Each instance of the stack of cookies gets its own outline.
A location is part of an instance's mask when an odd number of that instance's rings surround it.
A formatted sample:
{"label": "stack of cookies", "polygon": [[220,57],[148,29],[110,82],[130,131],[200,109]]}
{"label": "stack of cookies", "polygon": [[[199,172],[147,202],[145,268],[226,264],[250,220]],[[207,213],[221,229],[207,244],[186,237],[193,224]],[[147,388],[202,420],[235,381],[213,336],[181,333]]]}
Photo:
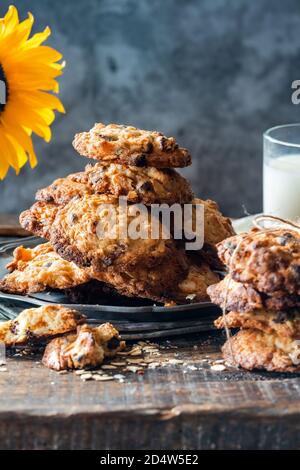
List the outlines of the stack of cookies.
{"label": "stack of cookies", "polygon": [[212,301],[222,307],[224,314],[215,323],[218,328],[241,328],[235,336],[229,337],[223,348],[223,353],[225,360],[233,365],[237,365],[249,370],[256,369],[264,369],[269,371],[288,372],[300,371],[300,236],[299,231],[281,228],[264,230],[252,229],[249,233],[233,236],[222,242],[218,245],[218,253],[221,260],[228,267],[228,275],[219,283],[208,288],[208,292]]}
{"label": "stack of cookies", "polygon": [[[76,135],[73,144],[79,154],[97,161],[94,165],[88,164],[84,171],[58,179],[49,186],[38,191],[33,206],[21,214],[20,221],[23,228],[49,241],[32,249],[21,247],[15,250],[14,259],[8,266],[11,272],[1,281],[0,288],[7,292],[21,293],[38,292],[48,289],[67,289],[68,293],[82,302],[82,295],[87,296],[91,302],[102,303],[105,296],[140,298],[163,303],[182,303],[207,300],[206,288],[219,280],[213,269],[219,265],[215,247],[216,243],[233,234],[230,220],[222,216],[215,202],[195,199],[189,182],[173,168],[191,165],[191,157],[188,151],[177,144],[175,139],[154,131],[146,131],[127,126],[112,124],[108,125],[96,124],[91,130]],[[151,237],[150,205],[162,203],[169,205],[190,203],[204,205],[205,228],[204,247],[197,252],[186,252],[183,242],[173,238],[172,233],[166,239],[161,235],[157,240]],[[148,237],[135,239],[121,235],[99,238],[98,225],[107,215],[107,205],[115,210],[118,231],[124,220],[124,215],[119,210],[119,196],[126,196],[128,205],[125,217],[127,225],[132,221],[138,204],[142,203],[147,207],[148,221],[143,228]],[[161,225],[159,233],[164,233]]]}

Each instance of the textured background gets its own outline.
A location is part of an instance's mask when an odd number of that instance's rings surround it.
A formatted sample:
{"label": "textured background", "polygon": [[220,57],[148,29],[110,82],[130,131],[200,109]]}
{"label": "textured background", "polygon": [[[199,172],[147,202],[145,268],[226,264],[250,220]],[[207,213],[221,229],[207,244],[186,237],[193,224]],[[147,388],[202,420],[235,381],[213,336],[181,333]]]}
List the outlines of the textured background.
{"label": "textured background", "polygon": [[[193,167],[183,171],[191,180],[196,192],[201,196],[215,198],[229,215],[242,215],[245,207],[250,213],[261,209],[261,180],[262,132],[268,127],[283,123],[299,121],[300,107],[291,103],[291,81],[300,78],[300,15],[299,0],[209,0],[21,0],[15,1],[23,19],[29,9],[35,15],[37,30],[49,24],[54,32],[48,43],[59,49],[68,63],[61,81],[61,98],[67,109],[67,115],[59,115],[53,127],[53,139],[49,145],[36,139],[36,148],[40,163],[34,171],[24,168],[18,178],[11,172],[5,181],[0,183],[1,212],[17,212],[30,204],[36,189],[51,182],[54,178],[82,168],[87,162],[72,149],[71,142],[75,132],[89,129],[95,121],[128,123],[141,127],[160,130],[177,137],[180,143],[191,150],[193,157]],[[1,16],[12,1],[1,1],[0,12]]]}

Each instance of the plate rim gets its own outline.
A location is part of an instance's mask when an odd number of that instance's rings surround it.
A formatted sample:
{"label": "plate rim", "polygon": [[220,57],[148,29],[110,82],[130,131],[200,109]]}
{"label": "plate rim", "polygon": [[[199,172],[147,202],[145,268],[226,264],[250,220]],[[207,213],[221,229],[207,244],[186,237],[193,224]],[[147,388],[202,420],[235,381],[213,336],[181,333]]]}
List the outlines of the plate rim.
{"label": "plate rim", "polygon": [[[94,312],[129,313],[133,314],[152,313],[157,314],[172,313],[196,310],[199,309],[215,308],[217,306],[211,302],[207,301],[205,302],[199,302],[170,306],[147,305],[145,306],[122,306],[93,304],[84,304],[60,303],[64,307],[88,311],[92,313]],[[33,236],[25,237],[16,238],[10,241],[7,240],[0,242],[0,257],[4,256],[8,250],[12,250],[21,244],[27,246],[34,246],[39,243],[48,242],[41,238]],[[54,304],[58,304],[59,302],[43,300],[28,294],[27,295],[11,294],[4,292],[0,290],[0,299],[16,301],[39,306]]]}

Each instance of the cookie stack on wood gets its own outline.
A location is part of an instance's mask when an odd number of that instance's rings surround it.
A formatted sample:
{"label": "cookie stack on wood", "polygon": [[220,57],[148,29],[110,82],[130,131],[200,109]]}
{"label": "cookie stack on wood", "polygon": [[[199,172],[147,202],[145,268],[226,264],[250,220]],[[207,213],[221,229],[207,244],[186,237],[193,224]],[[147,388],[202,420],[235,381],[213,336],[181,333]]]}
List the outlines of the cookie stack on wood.
{"label": "cookie stack on wood", "polygon": [[[83,302],[81,295],[92,294],[93,302],[102,303],[106,295],[142,298],[164,303],[184,303],[194,301],[207,300],[206,288],[219,280],[213,269],[218,264],[215,247],[216,243],[233,234],[230,220],[222,216],[215,202],[195,199],[189,183],[173,168],[191,165],[191,157],[188,151],[178,145],[173,137],[167,137],[158,132],[140,130],[130,126],[96,124],[91,130],[76,135],[73,144],[75,148],[82,156],[98,161],[93,165],[89,164],[84,171],[58,179],[49,186],[37,192],[35,204],[20,215],[21,225],[29,231],[49,241],[33,249],[17,248],[13,262],[9,266],[11,273],[2,280],[0,288],[5,291],[22,293],[35,292],[47,289],[72,289],[73,296]],[[197,252],[186,253],[183,244],[172,237],[153,239],[150,233],[151,228],[150,209],[151,204],[185,204],[204,204],[205,218],[205,241],[203,249]],[[122,235],[99,237],[98,226],[107,214],[107,204],[115,210],[118,230],[124,221],[119,205],[119,196],[126,196],[128,204],[126,220],[128,226],[133,219],[137,203],[142,203],[147,206],[148,220],[144,228],[149,237],[136,239]]]}
{"label": "cookie stack on wood", "polygon": [[269,371],[288,372],[300,371],[300,235],[298,231],[288,229],[274,229],[262,230],[254,229],[247,233],[231,237],[218,244],[218,253],[221,260],[228,267],[228,275],[219,283],[208,288],[208,292],[212,301],[223,308],[225,314],[215,321],[217,328],[241,328],[237,334],[229,338],[223,347],[223,355],[227,362],[250,370],[255,369],[264,369]]}

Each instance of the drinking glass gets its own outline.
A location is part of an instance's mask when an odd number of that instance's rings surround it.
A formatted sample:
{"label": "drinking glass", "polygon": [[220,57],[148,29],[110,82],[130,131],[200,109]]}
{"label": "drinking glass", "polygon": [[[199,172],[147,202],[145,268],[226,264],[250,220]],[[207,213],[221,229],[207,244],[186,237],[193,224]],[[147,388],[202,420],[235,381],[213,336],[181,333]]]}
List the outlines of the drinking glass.
{"label": "drinking glass", "polygon": [[271,128],[265,132],[263,137],[264,145],[263,180],[263,210],[265,214],[273,215],[288,219],[299,221],[300,217],[300,124],[289,124]]}

